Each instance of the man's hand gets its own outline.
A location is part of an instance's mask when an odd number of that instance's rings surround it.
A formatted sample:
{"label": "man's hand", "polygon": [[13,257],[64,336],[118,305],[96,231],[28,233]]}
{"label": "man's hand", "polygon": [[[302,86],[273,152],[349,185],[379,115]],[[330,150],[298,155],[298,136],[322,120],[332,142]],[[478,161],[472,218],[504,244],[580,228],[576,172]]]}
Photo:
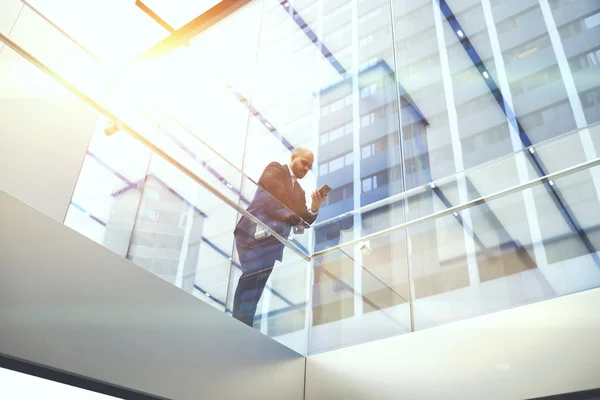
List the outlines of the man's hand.
{"label": "man's hand", "polygon": [[326,196],[321,195],[323,194],[318,190],[316,190],[312,192],[311,196],[312,202],[311,207],[311,211],[314,213],[318,212],[318,211],[320,207],[323,203],[326,197]]}

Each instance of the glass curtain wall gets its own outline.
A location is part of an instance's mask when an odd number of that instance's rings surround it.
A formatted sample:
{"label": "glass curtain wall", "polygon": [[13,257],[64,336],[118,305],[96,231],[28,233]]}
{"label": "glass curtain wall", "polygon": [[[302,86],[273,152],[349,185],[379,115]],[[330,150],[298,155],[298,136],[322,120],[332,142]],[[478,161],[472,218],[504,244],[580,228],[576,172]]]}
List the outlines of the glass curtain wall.
{"label": "glass curtain wall", "polygon": [[[559,180],[473,208],[415,225],[410,222],[596,158],[598,138],[589,127],[598,121],[597,36],[599,6],[592,1],[396,0],[308,0],[298,1],[256,0],[163,57],[133,65],[125,75],[130,92],[146,92],[156,119],[178,139],[168,146],[194,148],[194,136],[213,149],[215,154],[201,159],[235,188],[230,197],[246,208],[265,165],[272,161],[286,163],[295,147],[307,147],[315,153],[315,168],[300,182],[307,194],[326,183],[333,188],[311,229],[289,238],[312,256],[311,269],[287,247],[283,263],[276,266],[260,303],[254,327],[286,343],[307,340],[310,353],[406,332],[581,290],[589,286],[559,277],[581,273],[597,285],[597,276],[586,269],[597,261],[598,239],[588,225],[598,201],[598,171],[581,172],[571,186]],[[193,268],[174,268],[179,255],[174,253],[169,280],[190,279],[190,292],[224,310],[230,309],[239,274],[232,235],[237,213],[223,210],[214,217],[188,217],[195,221],[188,234],[197,229],[216,240],[200,241],[197,252],[190,252]],[[568,194],[585,186],[589,182],[592,196],[583,210]],[[147,181],[154,163],[139,162]],[[143,190],[140,211],[152,202]],[[140,238],[133,234],[132,251],[138,251]],[[194,204],[200,205],[208,200],[200,196]],[[125,85],[115,84],[117,94]]]}
{"label": "glass curtain wall", "polygon": [[[245,209],[252,200],[263,168],[272,161],[287,163],[294,148],[307,147],[315,153],[314,167],[300,183],[307,194],[326,183],[333,188],[311,229],[289,236],[282,262],[276,264],[258,307],[254,328],[303,353],[309,354],[412,331],[600,286],[599,225],[600,173],[593,163],[600,149],[600,30],[600,3],[589,0],[255,0],[168,53],[130,63],[117,74],[101,74],[88,69],[87,80],[67,69],[58,71],[84,84],[122,118],[208,184],[210,191],[120,130],[118,122],[99,119],[65,223],[225,313],[231,311],[240,269],[232,232],[241,215],[214,192]],[[549,180],[545,177],[582,164],[587,166]],[[101,89],[89,86],[89,76],[102,76]]]}

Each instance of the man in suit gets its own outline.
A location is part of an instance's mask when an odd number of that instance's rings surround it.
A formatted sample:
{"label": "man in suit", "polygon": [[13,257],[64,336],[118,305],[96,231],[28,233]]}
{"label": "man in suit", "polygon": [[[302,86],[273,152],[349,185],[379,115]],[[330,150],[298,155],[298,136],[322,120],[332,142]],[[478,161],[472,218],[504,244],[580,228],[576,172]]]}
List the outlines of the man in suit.
{"label": "man in suit", "polygon": [[[311,195],[312,202],[309,210],[306,205],[305,192],[297,181],[303,178],[312,167],[314,156],[310,150],[303,148],[296,148],[291,156],[289,164],[271,163],[264,170],[258,182],[259,187],[247,211],[263,222],[273,231],[287,238],[293,226],[311,224],[316,219],[318,211],[325,198],[317,189]],[[261,236],[262,227],[243,215],[235,229],[236,246],[242,271],[234,297],[233,316],[248,325],[253,326],[257,305],[276,261],[282,261],[284,245],[272,236]]]}

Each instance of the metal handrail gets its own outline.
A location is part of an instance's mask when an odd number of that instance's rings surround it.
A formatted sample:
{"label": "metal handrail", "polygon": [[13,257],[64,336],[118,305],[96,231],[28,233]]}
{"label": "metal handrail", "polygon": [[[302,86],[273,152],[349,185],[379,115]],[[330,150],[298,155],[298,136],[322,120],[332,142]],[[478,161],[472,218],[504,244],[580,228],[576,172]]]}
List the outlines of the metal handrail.
{"label": "metal handrail", "polygon": [[458,175],[467,175],[472,172],[478,170],[488,167],[508,159],[531,149],[539,149],[549,143],[555,143],[577,132],[587,129],[593,129],[600,128],[600,122],[596,122],[584,127],[574,129],[570,131],[552,138],[548,140],[528,147],[524,147],[507,155],[507,156],[492,160],[464,170],[455,174],[444,176],[425,184],[412,188],[358,208],[335,216],[312,225],[312,229],[329,224],[333,222],[359,213],[363,213],[404,200],[415,195],[423,193],[432,185],[439,187],[448,183],[455,182]]}
{"label": "metal handrail", "polygon": [[[403,229],[465,210],[487,202],[491,201],[525,190],[543,183],[549,184],[549,181],[558,179],[600,165],[600,158],[588,161],[499,191],[438,212],[397,225],[375,233],[316,252],[311,255],[306,254],[294,244],[271,229],[259,219],[221,193],[186,167],[162,150],[156,145],[127,124],[122,123],[121,129],[149,148],[235,210],[266,230],[279,241],[307,261],[358,243],[364,241],[373,239]],[[0,41],[9,47],[51,77],[60,84],[109,119],[116,121],[121,121],[118,117],[103,106],[73,85],[4,34],[0,32]],[[401,194],[402,198],[415,191],[409,191]],[[414,190],[423,189],[421,187]]]}
{"label": "metal handrail", "polygon": [[280,242],[307,261],[311,261],[312,257],[306,254],[294,244],[272,230],[263,222],[213,187],[182,164],[166,153],[152,142],[144,137],[138,132],[130,126],[123,122],[113,113],[73,85],[4,34],[0,32],[0,41],[30,62],[71,92],[109,119],[115,121],[119,121],[119,128],[149,148],[164,159],[221,200],[228,205],[267,231]]}
{"label": "metal handrail", "polygon": [[357,239],[352,240],[345,243],[334,246],[312,254],[313,258],[356,244],[388,234],[398,230],[404,229],[429,221],[466,210],[484,203],[498,199],[525,190],[543,183],[550,184],[551,181],[600,165],[600,157],[541,177],[496,192],[489,195],[486,195],[459,205],[418,218]]}
{"label": "metal handrail", "polygon": [[[169,120],[196,140],[227,164],[240,174],[242,178],[247,180],[257,187],[261,187],[258,183],[244,172],[232,162],[221,154],[204,140],[190,128],[184,124],[169,112],[158,106],[158,110],[166,116]],[[290,211],[292,211],[280,201],[271,194],[267,192],[267,194],[271,199],[276,201],[280,206]],[[303,219],[299,217],[301,221],[304,225],[310,225]]]}
{"label": "metal handrail", "polygon": [[93,53],[89,50],[60,27],[26,0],[20,0],[22,4],[23,4],[29,8],[46,22],[60,33],[66,38],[99,63],[103,64],[102,60],[101,60]]}

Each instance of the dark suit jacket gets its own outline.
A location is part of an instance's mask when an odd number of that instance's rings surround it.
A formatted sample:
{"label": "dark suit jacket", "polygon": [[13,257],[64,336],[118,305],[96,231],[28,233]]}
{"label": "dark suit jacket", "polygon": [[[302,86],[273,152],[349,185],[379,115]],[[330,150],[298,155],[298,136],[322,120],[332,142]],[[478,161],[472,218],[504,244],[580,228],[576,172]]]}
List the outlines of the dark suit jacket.
{"label": "dark suit jacket", "polygon": [[[307,208],[305,194],[298,181],[292,186],[290,171],[287,165],[272,162],[264,170],[258,182],[259,186],[252,202],[248,207],[247,211],[262,221],[271,229],[284,237],[288,236],[292,226],[301,224],[301,219],[310,224],[316,219],[316,215],[311,215]],[[243,248],[251,249],[260,247],[268,250],[268,254],[262,254],[261,257],[281,261],[284,246],[273,237],[255,240],[256,224],[251,220],[242,216],[235,229],[234,234],[245,243]]]}

